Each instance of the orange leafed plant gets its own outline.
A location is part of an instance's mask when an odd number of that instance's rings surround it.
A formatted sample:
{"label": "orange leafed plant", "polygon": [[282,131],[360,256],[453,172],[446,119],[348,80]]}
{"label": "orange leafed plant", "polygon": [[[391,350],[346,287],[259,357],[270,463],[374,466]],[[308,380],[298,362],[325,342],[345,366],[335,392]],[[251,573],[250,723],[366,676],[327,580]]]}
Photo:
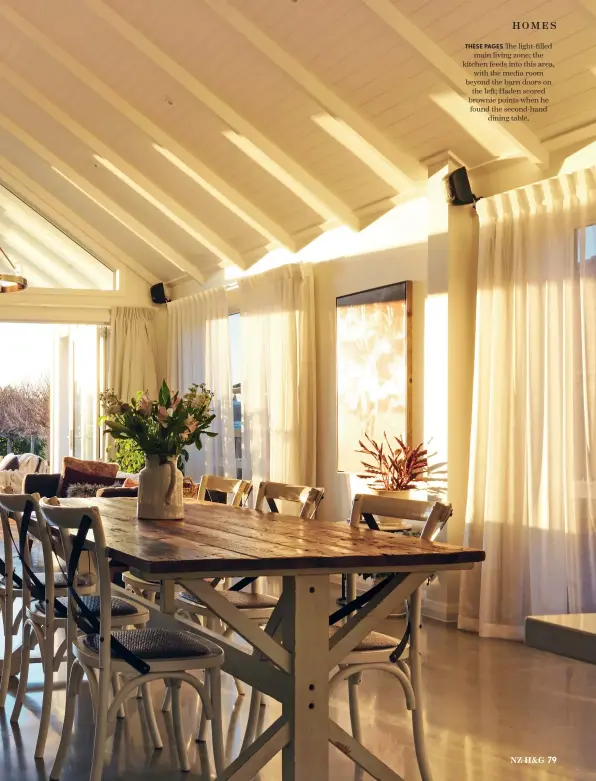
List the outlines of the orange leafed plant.
{"label": "orange leafed plant", "polygon": [[444,487],[446,475],[445,464],[429,465],[429,460],[434,454],[429,455],[423,443],[415,447],[408,446],[403,440],[396,436],[394,446],[390,441],[385,431],[380,444],[367,435],[364,436],[367,442],[359,441],[360,448],[356,451],[372,458],[372,463],[361,461],[366,473],[357,476],[367,480],[372,489],[392,491],[419,489],[424,484],[439,492]]}

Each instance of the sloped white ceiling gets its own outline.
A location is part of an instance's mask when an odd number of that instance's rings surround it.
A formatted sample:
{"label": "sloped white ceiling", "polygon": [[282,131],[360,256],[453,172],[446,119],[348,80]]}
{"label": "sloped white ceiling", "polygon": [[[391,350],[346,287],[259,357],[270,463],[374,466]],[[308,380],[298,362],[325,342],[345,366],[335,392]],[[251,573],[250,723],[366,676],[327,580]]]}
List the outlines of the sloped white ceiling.
{"label": "sloped white ceiling", "polygon": [[528,38],[528,33],[511,31],[511,19],[557,19],[557,29],[533,34],[532,40],[552,41],[555,66],[549,111],[526,122],[523,133],[507,126],[506,151],[547,167],[551,148],[561,148],[579,127],[582,138],[596,137],[596,19],[589,0],[507,0],[501,3],[470,0],[106,0],[0,0],[0,181],[42,213],[48,208],[48,216],[80,242],[92,235],[94,253],[130,266],[147,281],[204,280],[224,265],[250,266],[274,247],[298,250],[332,225],[346,225],[357,231],[393,207],[395,195],[414,191],[425,179],[428,162],[448,148],[470,168],[490,165],[499,155],[487,141],[489,126],[456,121],[436,96],[458,99],[466,43]]}

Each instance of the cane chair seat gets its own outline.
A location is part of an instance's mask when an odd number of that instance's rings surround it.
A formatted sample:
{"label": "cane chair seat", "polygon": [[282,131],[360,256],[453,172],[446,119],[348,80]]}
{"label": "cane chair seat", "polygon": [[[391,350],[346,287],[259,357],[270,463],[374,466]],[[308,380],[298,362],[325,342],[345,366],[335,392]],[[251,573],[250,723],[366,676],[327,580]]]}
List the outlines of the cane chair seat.
{"label": "cane chair seat", "polygon": [[[77,579],[77,588],[85,588],[94,587],[96,582],[95,577],[90,574],[85,575],[80,575]],[[54,584],[55,588],[66,589],[68,585],[67,575],[59,571],[54,573]],[[39,573],[35,573],[40,582],[45,585],[45,575],[44,571]]]}
{"label": "cane chair seat", "polygon": [[[182,659],[207,656],[213,651],[196,636],[188,632],[150,628],[146,629],[122,630],[112,632],[112,636],[128,650],[137,656],[145,660]],[[83,643],[87,649],[98,654],[100,645],[100,637],[96,634],[84,636]]]}
{"label": "cane chair seat", "polygon": [[[277,598],[266,594],[252,593],[243,591],[221,590],[220,594],[226,598],[232,605],[239,609],[247,609],[274,608],[278,602]],[[184,592],[179,595],[180,601],[187,601],[200,606],[206,607],[199,598],[187,592]]]}
{"label": "cane chair seat", "polygon": [[[382,650],[393,651],[398,644],[399,640],[383,633],[373,631],[366,636],[351,652],[381,651]],[[338,626],[330,626],[329,630],[330,638],[342,627]]]}
{"label": "cane chair seat", "polygon": [[[96,583],[92,575],[79,577],[77,584],[77,588],[86,589],[93,588]],[[67,589],[67,578],[62,572],[56,572],[54,579],[54,587],[57,589]],[[0,579],[0,594],[6,592],[6,577],[2,576]],[[45,585],[45,572],[36,572],[34,573],[40,582]],[[20,594],[21,590],[14,585],[12,591],[16,594]],[[22,577],[22,570],[16,569],[17,573]]]}
{"label": "cane chair seat", "polygon": [[[139,609],[135,604],[124,599],[114,597],[111,601],[111,610],[112,616],[136,616],[147,611]],[[80,598],[90,612],[97,616],[100,614],[100,597],[95,595],[85,595]],[[37,611],[44,614],[47,606],[44,602],[38,601],[35,606]],[[68,597],[60,597],[57,601],[66,609],[68,606]]]}

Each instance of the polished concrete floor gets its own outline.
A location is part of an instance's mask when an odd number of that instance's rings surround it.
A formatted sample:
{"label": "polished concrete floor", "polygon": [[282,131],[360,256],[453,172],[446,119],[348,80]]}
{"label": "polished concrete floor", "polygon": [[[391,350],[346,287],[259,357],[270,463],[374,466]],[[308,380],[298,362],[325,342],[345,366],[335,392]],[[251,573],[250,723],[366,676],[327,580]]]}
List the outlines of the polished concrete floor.
{"label": "polished concrete floor", "polygon": [[[481,640],[452,627],[426,620],[424,667],[425,677],[427,736],[435,781],[555,781],[596,781],[596,667],[505,641]],[[188,691],[184,700],[184,715],[193,765],[189,775],[177,771],[175,755],[170,749],[171,725],[169,714],[157,713],[165,744],[164,750],[152,752],[142,716],[142,701],[134,699],[127,703],[127,718],[118,724],[103,777],[105,781],[206,781],[213,776],[206,746],[193,741],[197,720],[197,697]],[[419,779],[413,754],[410,723],[401,692],[394,680],[376,671],[365,675],[361,686],[361,706],[365,744],[376,752],[407,781]],[[18,727],[10,724],[14,686],[4,712],[0,711],[0,781],[46,781],[59,740],[65,691],[57,691],[45,763],[32,759],[40,706],[39,669],[32,668],[31,685]],[[63,781],[87,781],[90,764],[93,729],[87,688],[83,689],[70,755],[62,776]],[[237,698],[232,680],[224,675],[224,701],[228,760],[238,753],[249,706],[249,696]],[[353,781],[356,777],[350,760],[330,746],[331,781]],[[347,694],[343,692],[332,702],[333,717],[348,730]],[[258,776],[259,781],[279,781],[281,770],[278,756]],[[279,714],[279,706],[272,702],[260,712],[265,726]],[[163,687],[157,682],[153,688],[156,705],[162,703]],[[544,758],[544,763],[512,763],[512,758]],[[393,620],[383,628],[398,633],[402,624]]]}

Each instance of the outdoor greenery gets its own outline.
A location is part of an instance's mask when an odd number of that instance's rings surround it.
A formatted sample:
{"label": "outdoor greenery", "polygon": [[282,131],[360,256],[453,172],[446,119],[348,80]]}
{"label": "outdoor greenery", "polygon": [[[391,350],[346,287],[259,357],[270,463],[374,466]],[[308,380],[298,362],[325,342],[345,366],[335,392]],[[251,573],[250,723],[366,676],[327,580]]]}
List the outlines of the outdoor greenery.
{"label": "outdoor greenery", "polygon": [[17,454],[33,452],[47,459],[47,443],[49,438],[50,420],[50,393],[49,380],[44,378],[38,383],[25,383],[0,387],[0,457],[12,451]]}
{"label": "outdoor greenery", "polygon": [[115,440],[114,445],[110,449],[109,460],[118,463],[121,471],[133,474],[137,473],[145,466],[145,456],[135,441],[128,439]]}

